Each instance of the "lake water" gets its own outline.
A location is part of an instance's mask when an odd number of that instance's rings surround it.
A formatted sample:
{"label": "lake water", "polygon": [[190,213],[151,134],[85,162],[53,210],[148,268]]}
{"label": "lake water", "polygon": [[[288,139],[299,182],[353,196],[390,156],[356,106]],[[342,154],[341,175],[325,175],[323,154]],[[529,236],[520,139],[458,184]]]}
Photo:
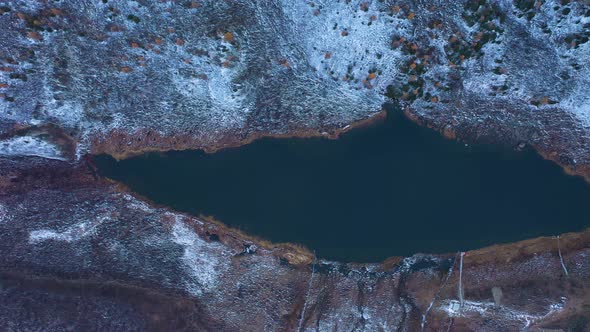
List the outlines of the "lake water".
{"label": "lake water", "polygon": [[565,175],[560,167],[529,150],[517,152],[507,148],[484,146],[471,146],[445,139],[432,130],[418,126],[405,118],[399,110],[390,110],[386,121],[349,132],[337,140],[317,139],[262,139],[243,147],[228,149],[212,154],[196,151],[152,153],[117,162],[109,156],[96,156],[95,161],[102,175],[121,182],[157,203],[196,215],[209,215],[231,226],[276,242],[293,242],[305,245],[322,258],[362,262],[378,261],[393,255],[410,255],[416,253],[439,253],[473,249],[488,245],[571,231],[578,231],[590,226],[590,186],[580,178]]}

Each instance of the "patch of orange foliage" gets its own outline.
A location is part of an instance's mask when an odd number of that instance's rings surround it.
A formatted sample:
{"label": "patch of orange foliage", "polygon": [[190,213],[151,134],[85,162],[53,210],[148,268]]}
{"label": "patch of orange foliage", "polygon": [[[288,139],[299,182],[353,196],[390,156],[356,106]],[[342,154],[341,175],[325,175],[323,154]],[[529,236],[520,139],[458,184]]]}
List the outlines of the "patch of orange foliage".
{"label": "patch of orange foliage", "polygon": [[125,30],[125,28],[121,26],[117,25],[113,25],[110,27],[110,31],[113,32],[121,32]]}
{"label": "patch of orange foliage", "polygon": [[372,72],[374,73],[370,73],[367,78],[369,79],[367,80],[372,80],[376,78],[377,74],[376,76],[376,73]]}
{"label": "patch of orange foliage", "polygon": [[287,59],[283,59],[279,61],[279,64],[284,67],[289,68],[290,68],[290,65]]}
{"label": "patch of orange foliage", "polygon": [[28,38],[35,40],[41,40],[43,39],[41,34],[35,31],[29,31],[27,34]]}
{"label": "patch of orange foliage", "polygon": [[233,43],[235,39],[234,40],[234,36],[232,32],[226,32],[223,36],[223,38],[226,42]]}
{"label": "patch of orange foliage", "polygon": [[121,72],[125,73],[129,73],[133,71],[134,70],[130,67],[125,66],[123,67],[122,67],[118,70]]}

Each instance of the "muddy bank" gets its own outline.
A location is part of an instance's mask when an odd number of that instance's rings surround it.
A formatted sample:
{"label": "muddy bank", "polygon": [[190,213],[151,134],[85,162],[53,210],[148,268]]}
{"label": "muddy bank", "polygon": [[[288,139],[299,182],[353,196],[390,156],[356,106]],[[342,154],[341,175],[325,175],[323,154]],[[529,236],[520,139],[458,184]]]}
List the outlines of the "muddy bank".
{"label": "muddy bank", "polygon": [[329,139],[336,139],[342,134],[356,128],[364,127],[376,122],[383,121],[387,115],[387,111],[383,109],[366,119],[356,121],[350,124],[339,127],[331,127],[320,129],[296,129],[283,134],[277,134],[261,132],[245,134],[238,132],[226,133],[224,137],[212,142],[204,141],[189,134],[162,135],[154,131],[144,130],[132,133],[118,131],[101,134],[90,140],[92,141],[90,153],[96,155],[107,154],[119,160],[151,152],[164,152],[174,150],[178,151],[187,150],[202,150],[208,153],[214,153],[222,149],[238,147],[249,144],[256,140],[263,138],[302,138],[321,137]]}

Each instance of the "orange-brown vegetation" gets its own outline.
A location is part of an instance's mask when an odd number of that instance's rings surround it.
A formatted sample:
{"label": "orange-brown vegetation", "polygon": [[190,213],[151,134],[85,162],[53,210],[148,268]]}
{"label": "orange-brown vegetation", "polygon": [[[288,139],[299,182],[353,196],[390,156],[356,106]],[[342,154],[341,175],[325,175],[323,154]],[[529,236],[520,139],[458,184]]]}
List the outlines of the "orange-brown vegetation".
{"label": "orange-brown vegetation", "polygon": [[233,33],[231,32],[226,32],[223,36],[223,38],[226,42],[233,43],[235,39]]}

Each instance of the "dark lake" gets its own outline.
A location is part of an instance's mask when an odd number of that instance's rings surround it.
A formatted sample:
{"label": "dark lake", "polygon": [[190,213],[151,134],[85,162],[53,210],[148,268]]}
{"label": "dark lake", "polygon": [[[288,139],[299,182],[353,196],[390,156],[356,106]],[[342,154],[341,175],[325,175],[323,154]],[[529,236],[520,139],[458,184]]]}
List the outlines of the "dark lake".
{"label": "dark lake", "polygon": [[196,215],[209,215],[229,225],[272,241],[300,243],[315,251],[320,258],[362,262],[378,261],[394,255],[410,255],[416,253],[439,253],[473,249],[488,245],[571,231],[578,231],[590,226],[590,187],[580,178],[566,175],[559,166],[543,159],[530,149],[518,152],[506,147],[470,146],[443,138],[440,134],[412,123],[397,110],[390,110],[386,121],[349,132],[337,140],[317,139],[263,139],[242,147],[223,150],[213,154],[194,151],[152,153],[118,162],[108,156],[96,156],[95,161],[102,175],[121,182],[157,203]]}

